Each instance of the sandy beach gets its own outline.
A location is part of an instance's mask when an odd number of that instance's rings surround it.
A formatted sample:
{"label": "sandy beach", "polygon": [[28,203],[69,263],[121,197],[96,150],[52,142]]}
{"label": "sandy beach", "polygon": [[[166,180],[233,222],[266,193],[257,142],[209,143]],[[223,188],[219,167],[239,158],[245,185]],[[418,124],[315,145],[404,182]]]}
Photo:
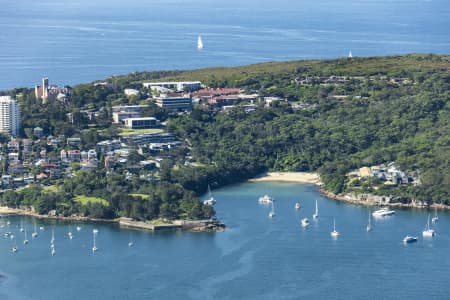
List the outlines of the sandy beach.
{"label": "sandy beach", "polygon": [[16,209],[3,206],[0,206],[0,214],[16,214],[21,212],[21,211]]}
{"label": "sandy beach", "polygon": [[261,175],[248,181],[253,182],[268,182],[272,181],[287,182],[310,183],[315,184],[320,184],[320,178],[317,173],[301,172],[268,172]]}

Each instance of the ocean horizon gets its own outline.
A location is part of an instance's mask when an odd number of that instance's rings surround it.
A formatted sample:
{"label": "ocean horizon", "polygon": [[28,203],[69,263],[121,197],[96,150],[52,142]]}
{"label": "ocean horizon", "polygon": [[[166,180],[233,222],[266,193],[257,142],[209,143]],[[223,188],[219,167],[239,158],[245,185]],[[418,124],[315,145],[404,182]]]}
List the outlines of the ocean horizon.
{"label": "ocean horizon", "polygon": [[[379,56],[418,53],[450,54],[450,37],[447,32],[450,27],[450,6],[443,0],[416,1],[410,0],[382,1],[377,0],[355,1],[345,0],[341,1],[309,0],[295,2],[283,0],[277,2],[252,0],[244,2],[218,0],[213,4],[205,0],[174,1],[164,2],[153,0],[145,1],[131,0],[125,5],[120,1],[106,1],[70,0],[60,3],[49,0],[36,1],[5,2],[0,9],[0,90],[22,87],[31,87],[40,83],[42,77],[49,77],[50,84],[73,85],[138,71],[183,70],[210,67],[230,67],[272,61],[279,61],[338,58],[347,56],[350,50],[356,56]],[[202,36],[204,47],[200,52],[197,48],[197,36]]]}

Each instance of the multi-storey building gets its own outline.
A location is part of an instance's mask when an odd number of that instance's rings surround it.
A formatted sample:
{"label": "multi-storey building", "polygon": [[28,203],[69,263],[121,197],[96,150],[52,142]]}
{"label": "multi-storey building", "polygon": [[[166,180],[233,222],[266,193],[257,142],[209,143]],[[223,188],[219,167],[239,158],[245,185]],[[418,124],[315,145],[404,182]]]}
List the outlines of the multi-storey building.
{"label": "multi-storey building", "polygon": [[16,100],[11,98],[10,96],[0,96],[0,133],[9,134],[7,135],[16,136],[19,134],[20,126],[20,109],[18,104]]}

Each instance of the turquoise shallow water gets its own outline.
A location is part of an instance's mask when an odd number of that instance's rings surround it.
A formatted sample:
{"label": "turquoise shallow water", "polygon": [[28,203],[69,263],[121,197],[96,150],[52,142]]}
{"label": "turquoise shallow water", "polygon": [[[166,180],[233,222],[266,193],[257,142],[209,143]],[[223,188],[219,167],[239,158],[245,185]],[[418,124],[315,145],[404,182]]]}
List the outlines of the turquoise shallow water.
{"label": "turquoise shallow water", "polygon": [[[280,1],[256,0],[241,1],[233,0],[172,0],[168,1],[146,0],[66,0],[62,1],[46,0],[19,0],[15,1],[2,1],[0,12],[0,90],[22,86],[32,87],[40,82],[42,77],[48,76],[53,84],[72,85],[140,70],[188,69],[212,66],[231,66],[270,61],[344,57],[351,50],[354,56],[372,56],[408,53],[450,53],[450,7],[447,0],[344,0],[336,1],[324,0]],[[203,36],[204,48],[200,53],[196,48],[198,35]]]}
{"label": "turquoise shallow water", "polygon": [[[82,224],[81,232],[76,232],[72,223],[75,239],[68,240],[68,223],[37,220],[37,227],[45,226],[45,231],[40,231],[38,237],[25,246],[19,243],[19,252],[12,254],[12,241],[2,235],[6,229],[1,229],[0,246],[0,270],[4,277],[0,282],[0,299],[296,299],[310,297],[321,299],[368,299],[421,299],[428,297],[447,300],[450,289],[447,283],[450,264],[450,219],[447,213],[439,212],[440,219],[436,226],[437,236],[431,239],[423,239],[420,234],[426,223],[427,212],[418,210],[400,210],[392,217],[373,221],[373,231],[368,233],[365,229],[370,208],[341,203],[321,197],[313,186],[287,183],[246,183],[213,191],[219,218],[227,224],[227,230],[217,233],[197,233],[168,231],[155,233],[122,229],[114,224]],[[10,221],[10,229],[21,241],[23,237],[16,225],[21,223],[32,233],[34,220],[22,217],[0,218],[0,224]],[[258,204],[257,198],[265,193],[275,197],[275,218],[268,219],[269,207]],[[405,246],[401,240],[406,234],[419,235],[419,242]],[[92,230],[95,226],[99,231],[97,239],[98,253],[92,254]],[[50,253],[51,228],[55,231],[57,255],[52,257]],[[331,239],[333,217],[341,234],[338,239]],[[312,220],[315,198],[319,201],[319,218],[317,222]],[[311,219],[311,225],[305,229],[300,226],[300,219],[305,216]],[[302,208],[296,212],[293,205],[297,201],[302,202]],[[130,236],[135,244],[132,248],[127,247]]]}

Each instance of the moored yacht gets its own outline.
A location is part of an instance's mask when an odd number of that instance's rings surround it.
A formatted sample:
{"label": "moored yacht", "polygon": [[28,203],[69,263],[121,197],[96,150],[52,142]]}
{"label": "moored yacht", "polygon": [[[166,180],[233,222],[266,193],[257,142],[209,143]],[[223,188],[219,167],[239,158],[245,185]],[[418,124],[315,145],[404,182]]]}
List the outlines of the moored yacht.
{"label": "moored yacht", "polygon": [[367,226],[366,227],[366,231],[368,232],[372,230],[371,220],[371,216],[369,212],[369,217]]}
{"label": "moored yacht", "polygon": [[211,192],[209,184],[208,187],[208,198],[205,200],[203,202],[204,205],[211,205],[211,206],[215,204],[216,202],[216,201],[212,195]]}
{"label": "moored yacht", "polygon": [[301,208],[301,204],[298,202],[296,202],[295,205],[295,209],[298,210]]}
{"label": "moored yacht", "polygon": [[96,236],[98,232],[98,230],[97,229],[93,229],[93,243],[92,252],[94,253],[99,249],[96,246]]}
{"label": "moored yacht", "polygon": [[275,216],[274,203],[273,201],[271,202],[272,206],[271,210],[269,214],[269,218],[273,218]]}
{"label": "moored yacht", "polygon": [[391,210],[386,207],[382,208],[373,212],[372,215],[375,217],[382,217],[389,216],[395,214],[395,211],[393,210]]}
{"label": "moored yacht", "polygon": [[330,233],[332,237],[337,237],[341,234],[336,230],[335,222],[335,219],[333,219],[333,231],[331,232]]}
{"label": "moored yacht", "polygon": [[25,227],[24,232],[24,239],[23,244],[26,244],[24,245],[28,244],[29,240],[28,242],[27,235],[27,231]]}
{"label": "moored yacht", "polygon": [[309,226],[310,222],[309,222],[308,218],[304,218],[301,220],[301,224],[304,228],[305,227]]}
{"label": "moored yacht", "polygon": [[431,237],[435,236],[436,233],[435,230],[430,228],[430,215],[428,215],[428,218],[426,227],[423,231],[423,236],[426,237]]}
{"label": "moored yacht", "polygon": [[313,219],[317,219],[319,215],[318,212],[318,203],[316,199],[315,206],[315,213],[313,215]]}
{"label": "moored yacht", "polygon": [[36,227],[36,223],[34,223],[34,231],[31,235],[32,238],[36,238],[38,235]]}
{"label": "moored yacht", "polygon": [[408,235],[404,237],[403,242],[406,243],[413,243],[418,241],[418,238],[416,237],[410,236]]}
{"label": "moored yacht", "polygon": [[437,209],[435,206],[435,213],[432,219],[431,219],[433,224],[437,223],[439,219],[437,213]]}
{"label": "moored yacht", "polygon": [[259,203],[264,204],[269,204],[273,202],[273,198],[267,195],[263,195],[265,196],[260,197],[258,200]]}

